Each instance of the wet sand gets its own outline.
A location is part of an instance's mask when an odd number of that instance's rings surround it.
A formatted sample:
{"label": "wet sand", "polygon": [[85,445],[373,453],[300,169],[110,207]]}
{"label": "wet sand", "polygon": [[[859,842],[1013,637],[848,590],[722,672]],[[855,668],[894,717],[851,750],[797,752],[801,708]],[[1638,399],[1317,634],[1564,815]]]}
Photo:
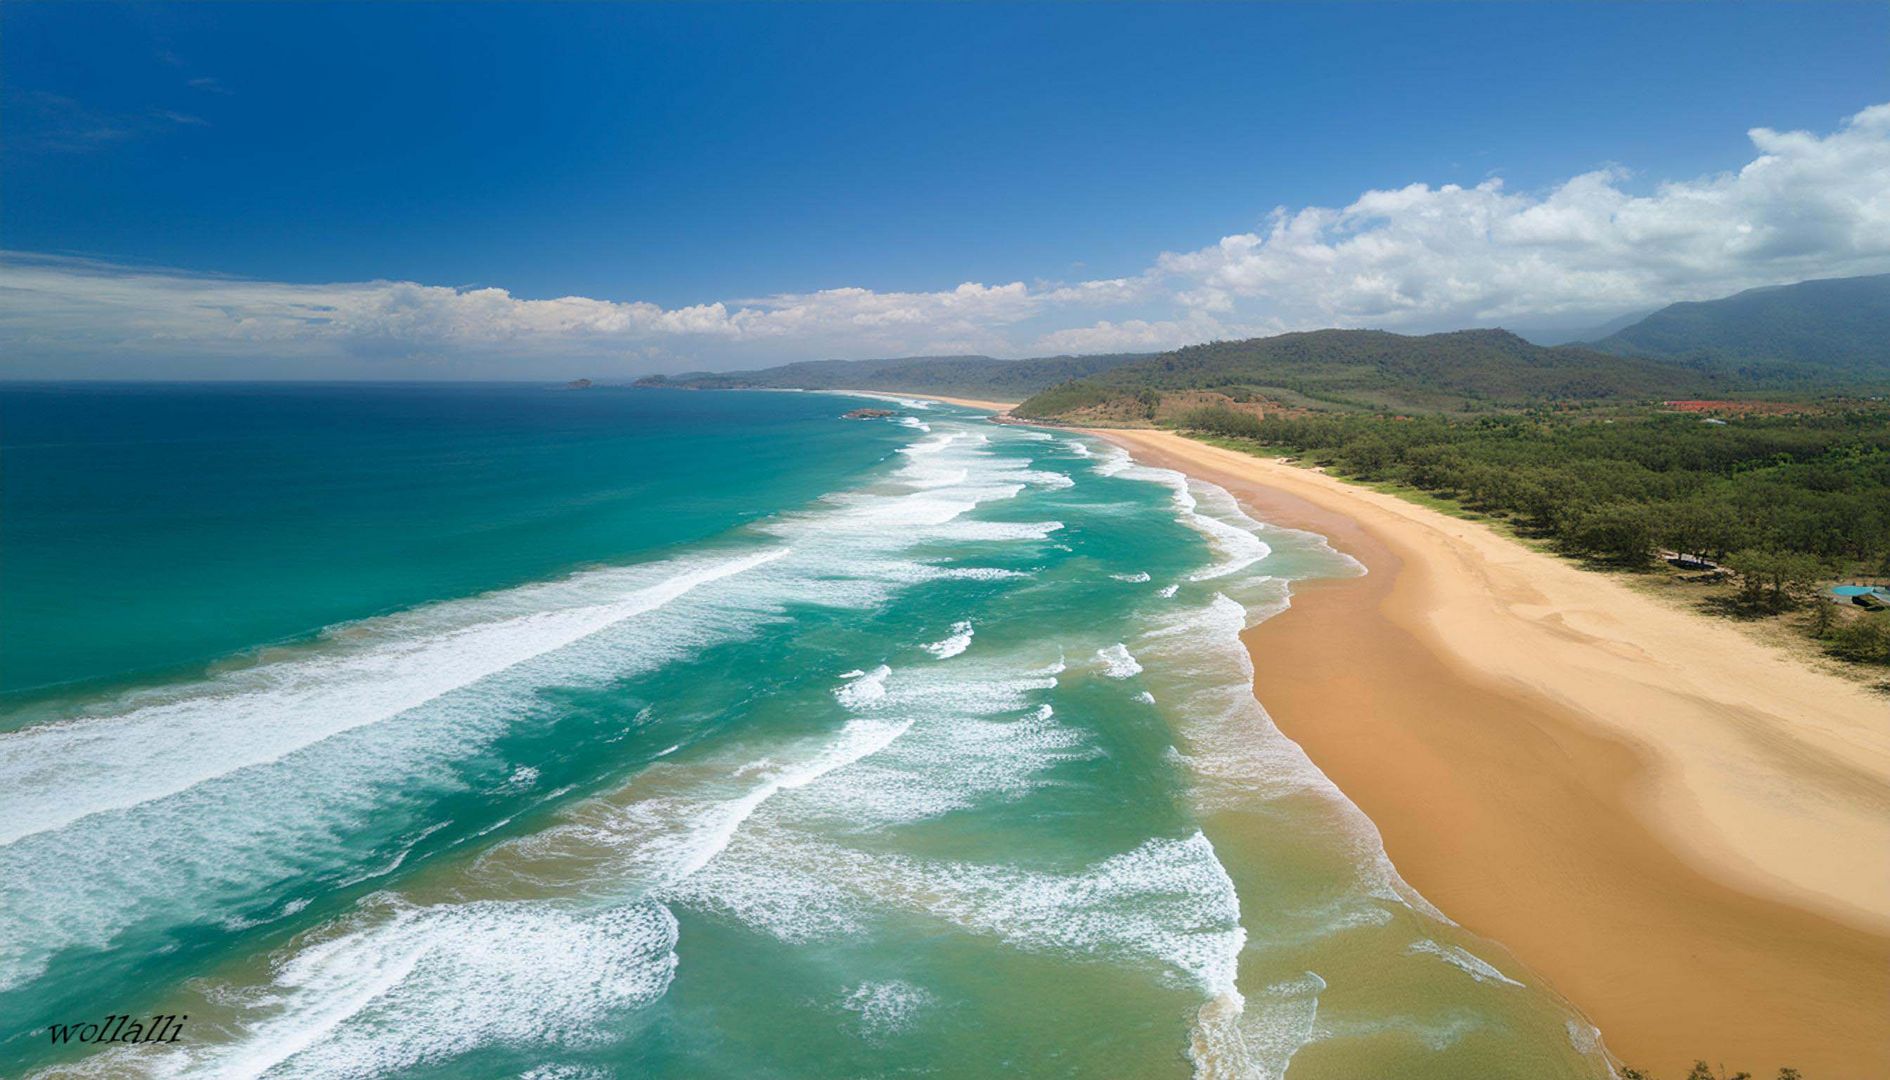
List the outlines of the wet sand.
{"label": "wet sand", "polygon": [[1594,1021],[1622,1061],[1676,1080],[1696,1057],[1768,1078],[1788,1064],[1812,1080],[1866,1080],[1890,1076],[1890,702],[1748,639],[1732,627],[1671,607],[1470,523],[1310,471],[1154,431],[1097,431],[1149,463],[1177,469],[1227,488],[1263,520],[1319,532],[1370,568],[1365,578],[1299,584],[1290,610],[1249,632],[1258,695],[1281,728],[1376,822],[1402,875],[1455,920],[1503,944]]}

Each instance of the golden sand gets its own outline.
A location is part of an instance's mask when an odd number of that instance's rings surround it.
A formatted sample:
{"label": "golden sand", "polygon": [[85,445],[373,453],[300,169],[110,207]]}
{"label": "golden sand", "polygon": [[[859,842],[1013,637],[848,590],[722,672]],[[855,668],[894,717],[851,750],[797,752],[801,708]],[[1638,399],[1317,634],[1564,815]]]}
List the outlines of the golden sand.
{"label": "golden sand", "polygon": [[1890,1078],[1890,702],[1750,639],[1731,626],[1676,608],[1462,520],[1293,465],[1205,445],[1165,431],[1096,431],[1146,460],[1224,486],[1264,520],[1319,532],[1370,568],[1363,579],[1301,583],[1290,610],[1249,632],[1259,696],[1282,729],[1377,823],[1400,873],[1455,920],[1504,944],[1589,1016],[1624,1062],[1677,1078],[1696,1057],[1769,1077],[1780,1064],[1801,1068],[1809,1080]]}
{"label": "golden sand", "polygon": [[999,413],[1005,413],[1016,406],[1015,402],[1001,402],[978,399],[946,396],[934,394],[914,394],[912,395],[898,395],[916,400],[931,400]]}

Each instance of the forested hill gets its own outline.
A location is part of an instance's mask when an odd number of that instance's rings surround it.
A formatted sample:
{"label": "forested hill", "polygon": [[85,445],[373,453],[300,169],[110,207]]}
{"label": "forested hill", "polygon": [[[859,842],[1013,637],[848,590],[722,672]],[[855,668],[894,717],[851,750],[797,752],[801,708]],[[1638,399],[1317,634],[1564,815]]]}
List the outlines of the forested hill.
{"label": "forested hill", "polygon": [[1129,362],[1146,359],[1149,354],[1109,354],[1004,360],[985,356],[932,356],[889,359],[808,361],[753,371],[653,376],[638,381],[638,385],[710,389],[743,388],[854,389],[923,394],[930,393],[1015,402],[1054,385],[1103,372]]}
{"label": "forested hill", "polygon": [[1890,382],[1890,274],[1809,281],[1791,285],[1750,290],[1715,301],[1675,303],[1595,343],[1594,348],[1616,354],[1668,358],[1737,374],[1749,380],[1776,385],[1823,382],[1835,377]]}
{"label": "forested hill", "polygon": [[1238,401],[1262,399],[1293,406],[1408,412],[1457,412],[1520,406],[1539,401],[1610,400],[1704,396],[1722,388],[1720,377],[1672,361],[1618,356],[1582,347],[1542,347],[1498,328],[1412,336],[1369,330],[1324,330],[1186,347],[1047,390],[1025,401],[1018,411],[1026,416],[1121,420],[1156,419],[1164,396],[1184,391],[1213,391]]}

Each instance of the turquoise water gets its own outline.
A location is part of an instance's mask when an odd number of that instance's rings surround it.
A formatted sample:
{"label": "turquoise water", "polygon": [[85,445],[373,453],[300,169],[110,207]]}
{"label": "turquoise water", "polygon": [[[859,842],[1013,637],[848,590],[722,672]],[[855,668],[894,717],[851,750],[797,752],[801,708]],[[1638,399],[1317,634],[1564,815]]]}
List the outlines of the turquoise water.
{"label": "turquoise water", "polygon": [[[966,409],[905,402],[890,421],[839,421],[856,400],[827,395],[482,387],[76,387],[0,389],[5,707],[0,752],[0,1074],[301,1077],[994,1076],[1605,1077],[1592,1030],[1500,949],[1451,925],[1397,879],[1371,826],[1264,717],[1237,632],[1287,604],[1292,580],[1357,572],[1318,538],[1248,520],[1226,495],[1070,434],[993,425]],[[47,1024],[154,1011],[190,1017],[177,1044],[53,1048]]]}

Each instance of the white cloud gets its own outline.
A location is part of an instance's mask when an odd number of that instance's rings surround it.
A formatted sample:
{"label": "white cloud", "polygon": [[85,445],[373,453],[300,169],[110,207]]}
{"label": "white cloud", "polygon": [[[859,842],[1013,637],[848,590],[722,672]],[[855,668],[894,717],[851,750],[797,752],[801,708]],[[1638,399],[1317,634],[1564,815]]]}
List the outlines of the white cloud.
{"label": "white cloud", "polygon": [[1496,179],[1472,187],[1413,185],[1390,191],[1368,191],[1343,209],[1276,210],[1261,232],[1234,235],[1196,251],[1162,256],[1158,265],[1184,306],[1195,311],[1268,315],[1289,325],[1469,326],[1522,317],[1604,313],[1677,300],[1717,296],[1756,285],[1890,269],[1890,104],[1863,110],[1828,137],[1754,129],[1749,134],[1760,155],[1736,172],[1659,185],[1650,195],[1631,195],[1621,168],[1583,173],[1542,194],[1511,193]]}
{"label": "white cloud", "polygon": [[1208,340],[1258,336],[1279,332],[1283,327],[1231,327],[1204,312],[1196,312],[1187,319],[1152,321],[1142,319],[1100,320],[1090,325],[1066,328],[1041,335],[1030,348],[1032,352],[1046,354],[1162,351]]}
{"label": "white cloud", "polygon": [[497,375],[533,377],[578,365],[598,374],[751,365],[814,357],[969,352],[1000,354],[1160,349],[1202,340],[1332,325],[1421,330],[1537,319],[1575,319],[1806,278],[1890,270],[1890,104],[1861,111],[1828,135],[1753,129],[1754,158],[1735,171],[1658,185],[1639,195],[1621,167],[1585,173],[1541,192],[1511,192],[1499,181],[1367,191],[1343,208],[1275,209],[1259,231],[1230,235],[1197,250],[1162,254],[1139,276],[1070,283],[965,284],[932,293],[845,288],[676,307],[586,298],[523,299],[499,288],[461,288],[383,281],[305,286],[136,268],[38,255],[14,255],[0,266],[0,374]]}

